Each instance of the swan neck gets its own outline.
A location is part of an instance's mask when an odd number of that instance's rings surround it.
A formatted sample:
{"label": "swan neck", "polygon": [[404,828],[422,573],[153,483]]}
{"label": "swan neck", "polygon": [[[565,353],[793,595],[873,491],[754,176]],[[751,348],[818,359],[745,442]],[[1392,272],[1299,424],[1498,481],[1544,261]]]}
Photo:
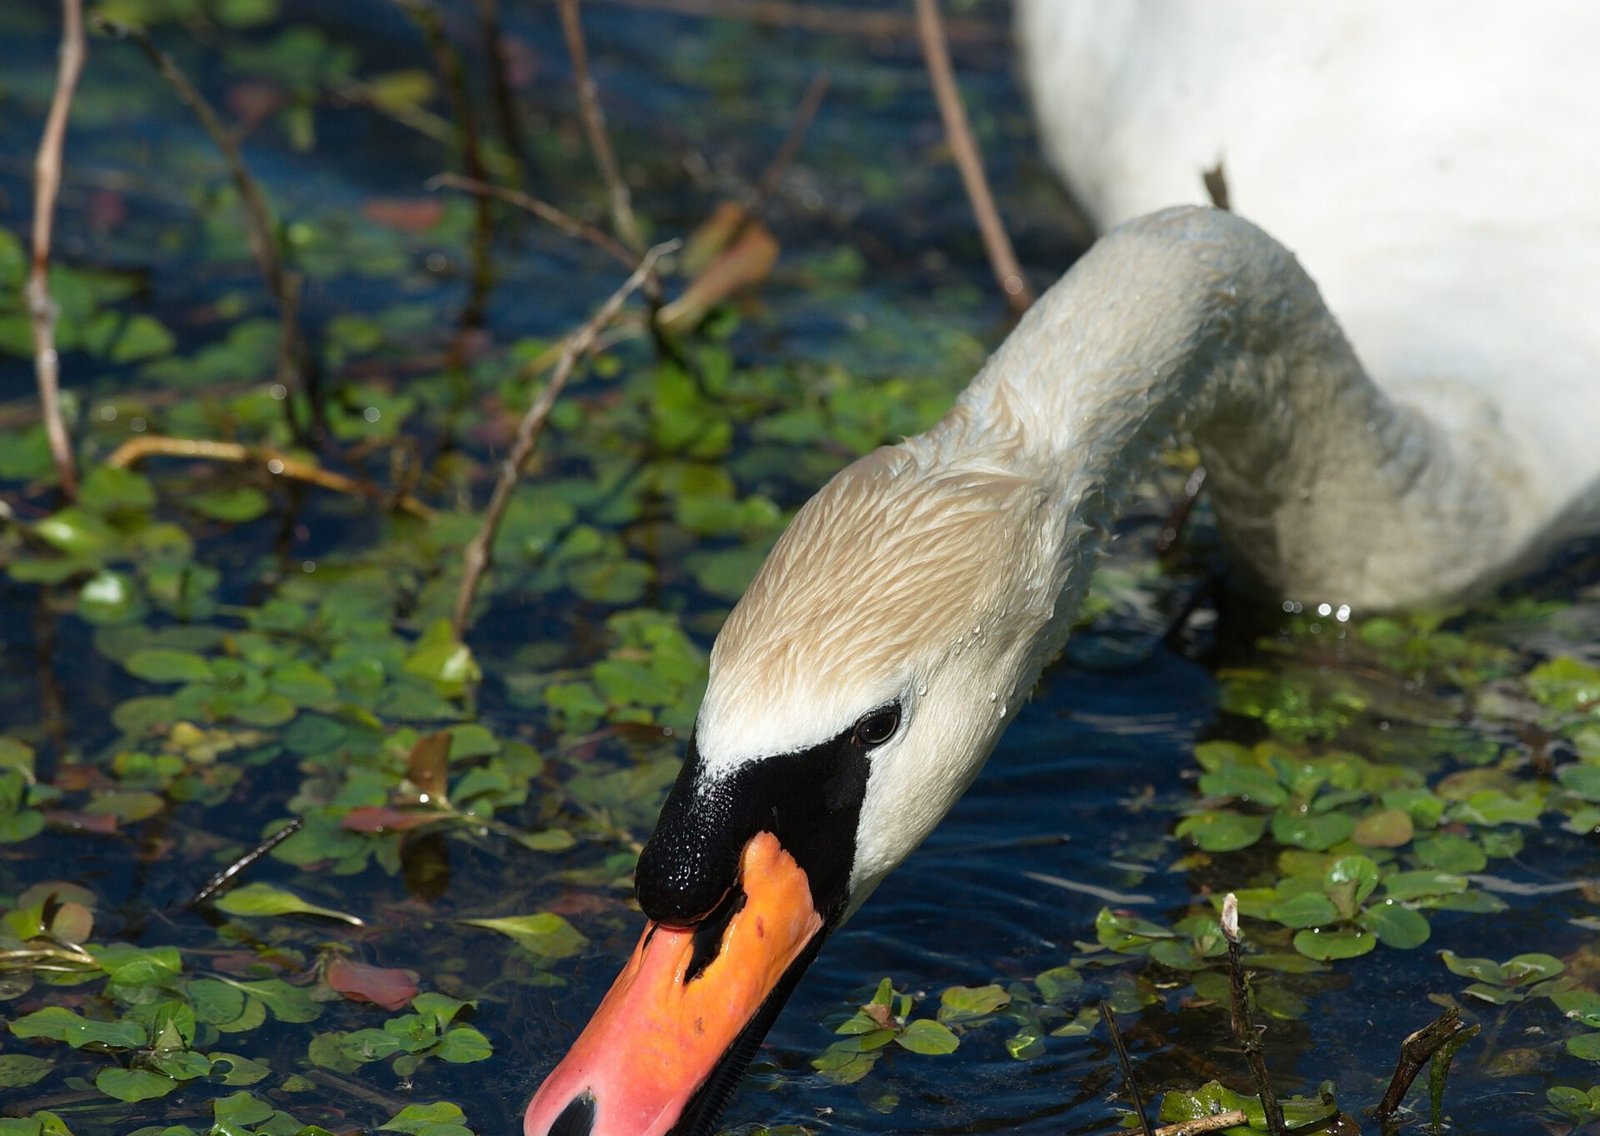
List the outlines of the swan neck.
{"label": "swan neck", "polygon": [[1519,483],[1491,421],[1454,434],[1385,395],[1371,380],[1311,280],[1289,251],[1252,225],[1226,212],[1180,208],[1138,219],[1108,233],[1026,316],[963,396],[951,418],[1011,439],[1017,463],[1054,488],[1063,514],[1102,534],[1163,447],[1185,430],[1200,444],[1222,536],[1248,587],[1308,602],[1330,600],[1373,608],[1455,595],[1481,585],[1484,565],[1458,556],[1462,528],[1516,542],[1506,505],[1506,489]]}

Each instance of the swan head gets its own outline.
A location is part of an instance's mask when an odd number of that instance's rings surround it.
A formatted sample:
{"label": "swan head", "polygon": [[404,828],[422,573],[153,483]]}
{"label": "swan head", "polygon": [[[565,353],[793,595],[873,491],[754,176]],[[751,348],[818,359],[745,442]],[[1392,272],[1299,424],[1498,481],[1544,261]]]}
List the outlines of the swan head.
{"label": "swan head", "polygon": [[957,444],[967,412],[959,409],[935,432],[871,453],[839,474],[798,513],[725,625],[712,651],[709,682],[686,759],[637,867],[636,896],[650,921],[632,958],[579,1040],[531,1101],[525,1119],[526,1136],[684,1136],[708,1132],[782,1003],[825,939],[926,836],[973,779],[1052,649],[1062,560],[1049,489],[1007,467],[1002,454]]}

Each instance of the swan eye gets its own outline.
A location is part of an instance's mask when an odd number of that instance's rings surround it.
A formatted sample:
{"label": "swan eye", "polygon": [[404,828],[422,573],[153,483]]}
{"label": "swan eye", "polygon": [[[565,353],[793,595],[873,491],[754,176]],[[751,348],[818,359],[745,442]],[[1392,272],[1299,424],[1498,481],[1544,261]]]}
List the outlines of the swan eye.
{"label": "swan eye", "polygon": [[892,705],[864,715],[854,726],[853,737],[858,745],[864,748],[874,748],[888,741],[898,730],[902,718],[899,705]]}

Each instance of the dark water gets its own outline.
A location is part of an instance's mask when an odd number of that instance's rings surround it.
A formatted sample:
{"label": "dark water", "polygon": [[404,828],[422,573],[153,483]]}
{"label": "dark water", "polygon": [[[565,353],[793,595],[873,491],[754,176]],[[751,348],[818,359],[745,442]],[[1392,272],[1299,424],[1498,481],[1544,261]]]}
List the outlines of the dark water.
{"label": "dark water", "polygon": [[[1107,903],[1165,919],[1182,913],[1208,881],[1180,864],[1189,850],[1171,835],[1177,810],[1190,800],[1195,740],[1241,726],[1216,711],[1217,638],[1207,610],[1176,648],[1160,638],[1189,581],[1151,583],[1097,621],[1048,675],[977,783],[933,837],[830,944],[778,1023],[728,1122],[890,1133],[1111,1132],[1123,1100],[1106,1036],[1048,1039],[1043,1055],[1019,1062],[1006,1053],[1003,1026],[973,1031],[951,1057],[890,1056],[859,1086],[827,1085],[809,1067],[833,1037],[827,1029],[887,974],[930,1012],[944,987],[1024,979],[1080,955]],[[954,170],[943,160],[940,129],[913,42],[674,16],[594,1],[583,8],[597,81],[639,211],[660,234],[691,228],[716,200],[747,188],[780,144],[805,84],[825,69],[834,86],[769,217],[785,253],[735,339],[743,363],[775,359],[843,360],[857,373],[948,378],[950,352],[998,343],[1005,326]],[[181,327],[184,313],[250,286],[248,271],[211,269],[169,235],[193,224],[185,170],[215,168],[205,141],[126,49],[98,41],[63,204],[62,259],[135,268],[147,278],[141,303]],[[1284,1088],[1305,1092],[1330,1079],[1351,1112],[1379,1098],[1399,1040],[1438,1011],[1429,996],[1461,989],[1433,957],[1437,949],[1501,958],[1530,949],[1586,960],[1588,892],[1510,900],[1506,916],[1439,916],[1426,949],[1378,954],[1290,984],[1309,1006],[1299,1021],[1273,1021],[1267,1050]],[[581,924],[595,948],[558,968],[566,987],[505,986],[475,1019],[497,1048],[489,1064],[431,1072],[430,1092],[462,1101],[477,1132],[514,1131],[527,1096],[584,1020],[637,933],[633,922]],[[1038,160],[997,5],[958,6],[986,33],[956,45],[956,58],[1000,202],[1029,273],[1042,285],[1068,264],[1077,247],[1066,207]],[[413,133],[319,111],[317,149],[300,154],[275,130],[251,139],[251,160],[286,215],[339,213],[376,196],[409,195],[451,159]],[[16,729],[36,723],[41,658],[74,687],[71,730],[86,749],[112,736],[95,718],[130,689],[78,620],[41,621],[37,588],[0,584],[0,705]],[[1485,1135],[1557,1132],[1537,1116],[1549,1084],[1591,1084],[1588,1066],[1549,1053],[1547,1011],[1494,1027],[1497,1050],[1463,1056],[1449,1097],[1455,1132]],[[615,274],[556,234],[530,226],[500,249],[486,320],[500,339],[559,333],[579,321],[615,286]],[[568,69],[551,5],[507,4],[506,27],[527,52],[522,99],[548,198],[595,200],[594,180],[576,136]],[[28,2],[1,16],[0,65],[9,88],[0,121],[0,223],[20,231],[28,211],[27,176],[54,36],[50,5]],[[1130,1032],[1148,1092],[1220,1077],[1245,1087],[1222,1012],[1188,1008],[1183,982],[1170,979]],[[196,873],[190,864],[146,866],[61,837],[53,870],[125,897],[126,926],[181,899]],[[388,4],[286,4],[283,21],[316,24],[332,42],[356,42],[372,68],[429,65],[413,24]],[[1499,632],[1527,663],[1592,642],[1600,604],[1578,563],[1540,585],[1558,615]],[[1597,874],[1594,846],[1545,822],[1515,861],[1491,869],[1528,885]],[[417,277],[398,280],[354,274],[322,282],[306,296],[311,324],[390,303]],[[488,837],[451,846],[454,894],[463,907],[503,884],[516,853]],[[307,513],[299,556],[374,537],[347,512]],[[207,40],[174,36],[185,64],[210,91],[223,93],[240,74]],[[240,531],[224,557],[239,599],[272,535]],[[507,612],[478,631],[483,658],[509,657],[531,630]],[[243,840],[280,811],[292,783],[262,778],[260,797],[236,819]],[[480,709],[487,724],[509,733],[531,723],[489,675]],[[1116,564],[1125,571],[1146,562],[1160,506],[1130,523]],[[466,295],[457,248],[426,300],[447,313]],[[810,267],[848,246],[864,266],[847,284],[820,285]],[[370,870],[358,878],[374,910],[409,901],[404,882]],[[1462,704],[1398,686],[1387,695],[1416,704],[1418,733]],[[114,240],[95,230],[96,193],[113,186],[128,214]],[[0,360],[0,397],[22,404],[32,381],[25,361]],[[1090,970],[1086,1001],[1114,995],[1136,966]],[[1547,1065],[1510,1076],[1496,1053],[1544,1046]],[[376,940],[369,960],[403,965],[406,945]],[[468,964],[522,979],[524,964],[479,957]],[[444,11],[459,24],[471,15],[462,4]],[[140,1122],[168,1116],[153,1102]]]}

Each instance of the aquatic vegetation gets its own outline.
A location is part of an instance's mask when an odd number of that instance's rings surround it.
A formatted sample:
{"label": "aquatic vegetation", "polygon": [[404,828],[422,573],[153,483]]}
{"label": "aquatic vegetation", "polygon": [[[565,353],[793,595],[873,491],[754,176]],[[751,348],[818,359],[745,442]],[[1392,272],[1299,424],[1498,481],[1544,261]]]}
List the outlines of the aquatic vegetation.
{"label": "aquatic vegetation", "polygon": [[[146,24],[240,124],[270,199],[321,393],[278,379],[282,311],[260,282],[225,165],[131,45],[100,40],[73,116],[66,249],[50,272],[81,487],[64,497],[25,375],[32,348],[19,291],[29,260],[15,208],[0,227],[0,706],[0,1061],[1,1133],[394,1131],[440,1135],[503,1128],[602,972],[633,934],[632,861],[676,772],[715,628],[796,505],[845,458],[931,422],[999,333],[949,220],[912,271],[904,255],[952,198],[924,144],[892,118],[817,195],[811,168],[767,235],[785,249],[755,300],[720,291],[659,348],[638,301],[574,375],[507,510],[465,629],[452,626],[466,548],[519,421],[575,325],[617,284],[615,261],[496,205],[488,212],[499,247],[475,316],[477,201],[420,188],[450,158],[455,115],[422,33],[397,15],[360,38],[261,0],[107,0],[103,15]],[[1591,957],[1590,839],[1600,828],[1600,672],[1583,629],[1594,625],[1595,597],[1569,584],[1547,596],[1410,619],[1292,618],[1217,670],[1193,761],[1096,803],[1093,888],[1150,892],[1133,899],[1019,899],[1030,921],[997,962],[984,955],[838,964],[840,993],[774,1041],[775,1134],[816,1130],[808,1099],[915,1127],[946,1102],[950,1082],[1048,1068],[1053,1124],[1105,1116],[1103,999],[1120,1014],[1169,1119],[1254,1104],[1229,1056],[1198,1073],[1172,1054],[1215,1046],[1229,1001],[1217,897],[1236,891],[1269,1055],[1308,1089],[1337,1074],[1341,1105],[1369,1096],[1371,1051],[1321,1062],[1307,1031],[1390,972],[1409,976],[1375,995],[1409,1022],[1451,1002],[1493,1031],[1458,1059],[1448,1098],[1465,1115],[1482,1083],[1513,1079],[1553,1125],[1599,1117],[1600,1012]],[[1172,487],[1162,481],[1132,521],[1065,667],[1139,670],[1188,585],[1146,553]],[[587,222],[606,211],[559,76],[535,74],[522,153],[494,130],[481,141],[487,171],[541,170]],[[691,234],[716,204],[683,190],[685,165],[658,148],[662,111],[633,109],[614,122],[650,230]],[[767,34],[733,21],[687,25],[702,63],[673,58],[664,98],[745,89]],[[709,152],[755,176],[791,115],[790,99],[718,103],[753,138],[680,114],[684,152]],[[7,77],[5,138],[23,153],[47,98],[53,24],[41,6],[9,5],[0,25],[40,53]],[[851,60],[856,106],[893,107],[922,88],[913,68],[859,64],[859,44],[820,39],[812,54]],[[1024,170],[1015,195],[1046,249],[1059,202]],[[1007,93],[975,117],[1025,152],[1026,117]],[[982,879],[990,891],[1057,863],[1036,849]],[[662,273],[669,298],[705,279],[686,254]],[[515,42],[543,67],[552,60],[525,27]],[[1040,719],[1083,709],[1050,695]],[[1372,1042],[1387,1057],[1409,1027]]]}

